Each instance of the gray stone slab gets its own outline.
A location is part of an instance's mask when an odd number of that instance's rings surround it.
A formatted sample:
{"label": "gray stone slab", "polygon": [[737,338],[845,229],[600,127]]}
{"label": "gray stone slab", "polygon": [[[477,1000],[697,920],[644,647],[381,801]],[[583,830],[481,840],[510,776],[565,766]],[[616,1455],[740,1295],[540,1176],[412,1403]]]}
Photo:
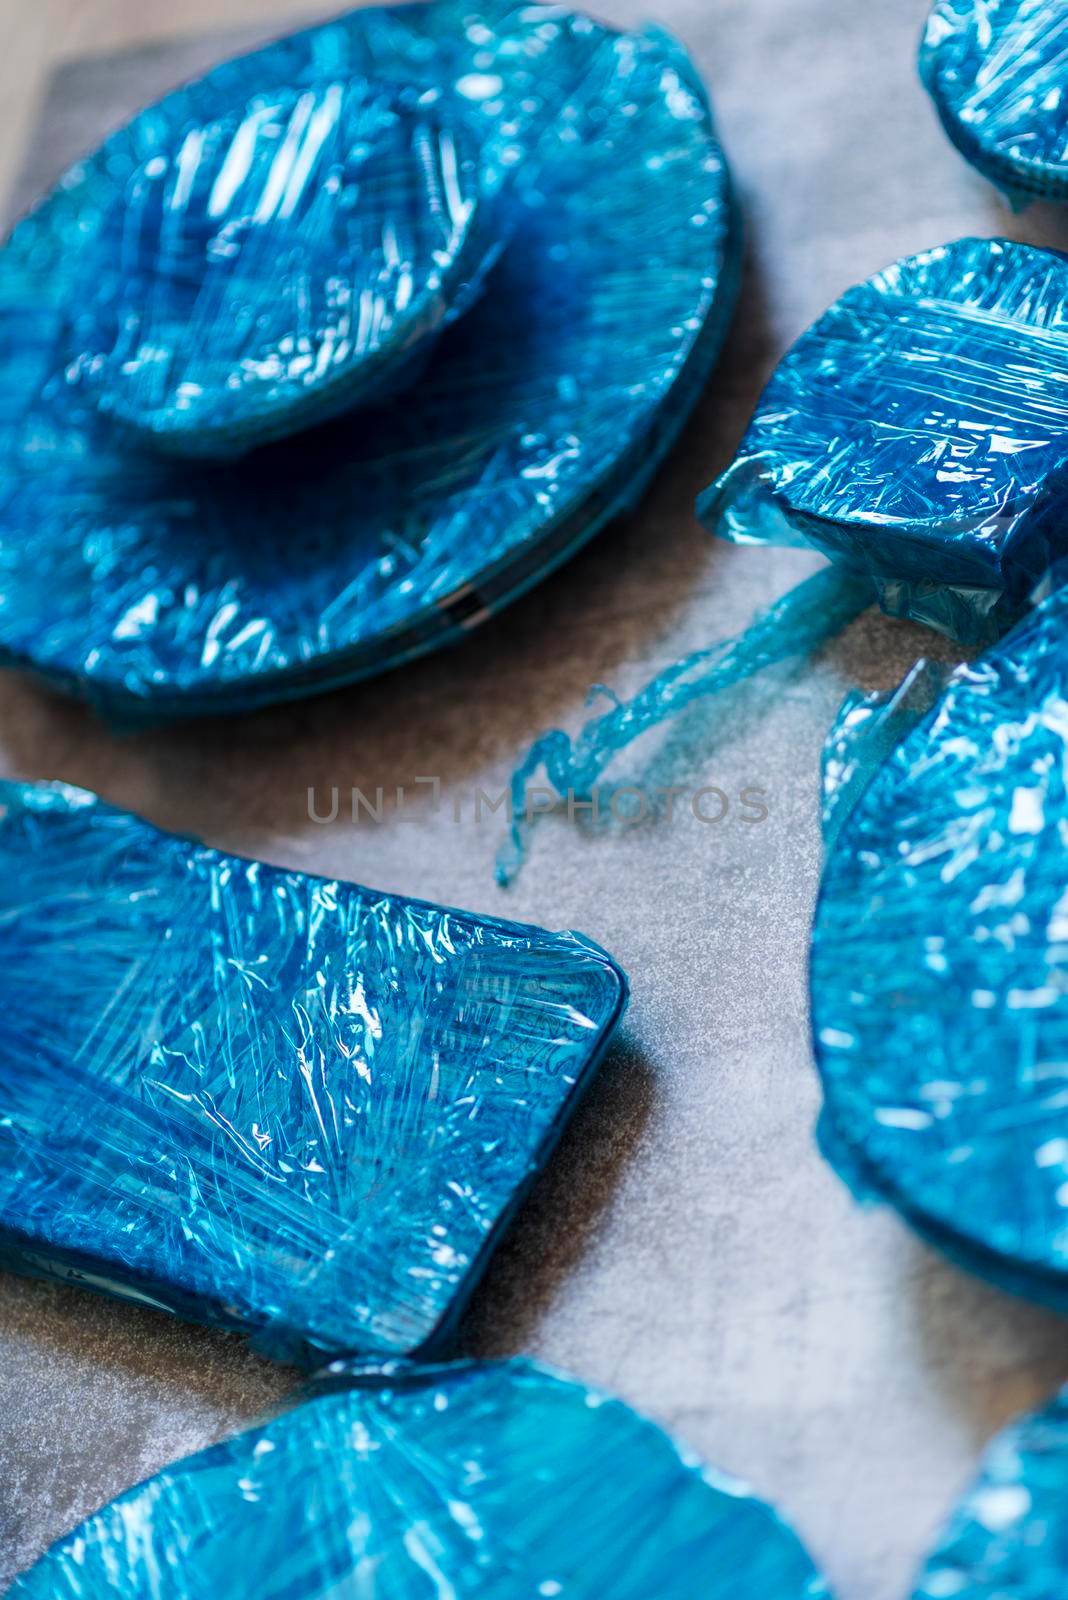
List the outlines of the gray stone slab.
{"label": "gray stone slab", "polygon": [[[426,897],[586,931],[616,953],[634,980],[630,1017],[597,1087],[492,1268],[465,1325],[467,1347],[484,1354],[527,1350],[615,1390],[782,1504],[844,1600],[896,1600],[991,1431],[1068,1376],[1065,1324],[965,1277],[917,1242],[891,1214],[859,1211],[817,1155],[811,1133],[818,1100],[806,1034],[805,949],[819,866],[817,767],[822,734],[850,685],[889,686],[919,653],[949,653],[920,630],[865,616],[811,667],[734,702],[731,738],[713,740],[701,709],[621,765],[636,774],[650,757],[679,784],[764,788],[771,813],[766,823],[673,821],[605,832],[549,821],[538,829],[529,866],[511,893],[493,887],[494,820],[458,824],[424,804],[390,809],[381,825],[310,822],[306,795],[440,775],[447,799],[500,786],[529,735],[548,724],[580,725],[587,685],[600,679],[624,693],[677,653],[735,630],[814,565],[806,556],[717,547],[693,521],[693,496],[729,458],[762,383],[780,352],[842,288],[901,253],[972,231],[1068,243],[1063,216],[1039,209],[1015,219],[948,146],[915,77],[914,56],[925,0],[603,0],[601,11],[620,24],[651,15],[687,40],[709,80],[745,201],[751,247],[740,313],[719,368],[681,445],[638,514],[614,525],[582,556],[459,649],[330,698],[227,723],[117,740],[83,711],[13,676],[0,680],[0,768],[19,775],[63,778],[220,845]],[[294,1382],[230,1339],[67,1291],[0,1277],[0,1572],[13,1572],[111,1493],[262,1412]],[[51,85],[20,192],[24,200],[129,111],[239,42],[222,36],[66,66]]]}

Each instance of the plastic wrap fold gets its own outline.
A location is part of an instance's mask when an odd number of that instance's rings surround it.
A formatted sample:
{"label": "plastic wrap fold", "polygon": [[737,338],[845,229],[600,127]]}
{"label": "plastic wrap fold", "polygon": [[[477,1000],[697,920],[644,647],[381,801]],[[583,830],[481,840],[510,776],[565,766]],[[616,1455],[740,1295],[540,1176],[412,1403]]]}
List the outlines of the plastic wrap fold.
{"label": "plastic wrap fold", "polygon": [[[1062,587],[988,655],[957,671],[934,707],[872,773],[831,816],[837,833],[826,863],[812,937],[811,994],[814,1045],[826,1100],[820,1130],[825,1151],[856,1192],[886,1198],[947,1252],[1006,1287],[1061,1306],[1068,1306],[1068,589]],[[852,701],[831,736],[828,774],[835,789],[850,766]]]}
{"label": "plastic wrap fold", "polygon": [[[618,33],[561,7],[494,0],[362,9],[225,65],[146,110],[73,169],[11,236],[0,259],[0,661],[28,666],[126,721],[235,709],[351,681],[463,634],[537,580],[643,491],[705,382],[734,299],[739,251],[729,180],[702,85],[683,49],[662,32]],[[257,430],[288,427],[404,382],[404,389],[234,461],[175,461],[144,442],[217,455],[247,447]]]}
{"label": "plastic wrap fold", "polygon": [[3,784],[0,830],[0,1262],[21,1272],[60,1278],[207,1322],[249,1331],[271,1355],[312,1361],[331,1351],[388,1359],[445,1342],[512,1210],[554,1145],[625,1005],[626,981],[607,955],[581,938],[483,918],[239,858],[157,830],[78,789]]}
{"label": "plastic wrap fold", "polygon": [[1068,48],[1068,9],[1062,0],[937,0],[928,19],[920,50],[920,71],[949,137],[967,160],[1017,203],[1036,198],[1068,198],[1068,110],[1064,90]]}
{"label": "plastic wrap fold", "polygon": [[912,1600],[1056,1600],[1068,1589],[1068,1391],[1063,1391],[1042,1410],[1018,1420],[1003,1430],[985,1451],[979,1476],[962,1500],[921,1573]]}
{"label": "plastic wrap fold", "polygon": [[1068,545],[1068,257],[1008,240],[963,239],[901,260],[842,295],[787,353],[769,381],[733,463],[705,495],[698,510],[712,530],[739,543],[807,544],[870,575],[886,612],[913,618],[964,642],[990,642],[1023,613],[1035,583]]}
{"label": "plastic wrap fold", "polygon": [[504,886],[514,880],[525,860],[529,833],[536,814],[527,786],[541,767],[563,801],[587,800],[615,758],[636,740],[698,700],[722,695],[729,701],[729,692],[769,667],[791,661],[803,662],[873,601],[872,587],[865,576],[824,568],[760,613],[745,631],[673,662],[628,700],[620,700],[600,685],[590,692],[591,701],[604,694],[611,707],[590,719],[574,739],[561,728],[545,731],[530,746],[511,778],[512,823],[496,860],[496,878]]}
{"label": "plastic wrap fold", "polygon": [[710,1470],[618,1401],[524,1361],[411,1370],[314,1399],[264,1426],[190,1458],[123,1495],[75,1530],[14,1584],[11,1600],[93,1600],[118,1593],[162,1600],[246,1600],[249,1595],[291,1600],[381,1595],[396,1600],[664,1600],[732,1600],[741,1593],[762,1600],[821,1600],[827,1592],[794,1535],[741,1485]]}

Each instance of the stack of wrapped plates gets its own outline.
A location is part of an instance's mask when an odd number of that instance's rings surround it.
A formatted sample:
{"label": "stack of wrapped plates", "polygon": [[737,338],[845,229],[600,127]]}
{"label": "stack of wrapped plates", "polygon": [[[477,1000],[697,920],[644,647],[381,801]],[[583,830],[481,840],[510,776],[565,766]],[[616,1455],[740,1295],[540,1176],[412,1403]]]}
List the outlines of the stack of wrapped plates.
{"label": "stack of wrapped plates", "polygon": [[127,721],[242,709],[361,678],[464,634],[559,563],[642,491],[705,383],[734,299],[739,251],[727,171],[701,84],[683,49],[662,32],[619,33],[557,6],[436,0],[359,11],[228,63],[141,113],[69,173],[13,233],[0,260],[0,661],[28,667]]}

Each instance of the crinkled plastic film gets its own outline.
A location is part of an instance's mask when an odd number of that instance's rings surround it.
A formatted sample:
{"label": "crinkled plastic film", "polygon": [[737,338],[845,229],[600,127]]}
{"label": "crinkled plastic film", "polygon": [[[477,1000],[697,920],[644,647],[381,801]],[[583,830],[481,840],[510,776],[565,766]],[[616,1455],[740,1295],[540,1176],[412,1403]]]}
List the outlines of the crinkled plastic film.
{"label": "crinkled plastic film", "polygon": [[324,75],[294,64],[295,85],[284,83],[284,65],[294,52],[276,48],[279,83],[271,94],[252,61],[247,75],[256,95],[242,106],[239,83],[228,107],[223,83],[215,117],[207,111],[213,94],[197,93],[190,124],[164,116],[143,136],[139,162],[123,184],[119,158],[110,163],[118,193],[104,211],[90,254],[93,288],[71,331],[80,348],[68,372],[103,412],[131,430],[129,443],[195,457],[233,457],[353,407],[383,401],[418,378],[441,332],[473,301],[504,240],[498,185],[464,119],[362,78]]}
{"label": "crinkled plastic film", "polygon": [[721,692],[778,660],[810,654],[874,599],[891,615],[913,618],[967,644],[996,639],[1024,613],[1068,541],[1068,257],[1006,240],[963,240],[904,259],[843,295],[786,354],[765,389],[735,459],[699,502],[699,513],[713,531],[739,544],[810,545],[835,564],[791,591],[740,635],[673,663],[628,700],[588,722],[576,739],[552,729],[535,740],[513,775],[513,830],[498,858],[498,878],[506,883],[522,866],[528,822],[527,784],[541,764],[560,796],[585,796],[613,758],[639,736],[697,698]]}
{"label": "crinkled plastic film", "polygon": [[[814,1044],[826,1099],[820,1132],[825,1150],[856,1192],[887,1199],[954,1257],[1007,1287],[1062,1306],[1068,1304],[1068,893],[1068,589],[1061,588],[1001,643],[971,666],[960,668],[935,707],[887,758],[841,823],[824,872],[812,940],[811,991]],[[840,722],[833,743],[848,750],[848,729]]]}
{"label": "crinkled plastic film", "polygon": [[500,922],[248,861],[162,832],[78,789],[2,785],[0,981],[5,1022],[0,1065],[0,1260],[18,1271],[47,1275],[250,1333],[269,1354],[309,1361],[335,1351],[391,1358],[445,1341],[507,1219],[553,1144],[601,1055],[625,1002],[625,978],[603,952],[579,937]]}
{"label": "crinkled plastic film", "polygon": [[829,851],[843,823],[885,760],[932,708],[946,682],[946,669],[920,658],[910,670],[898,687],[889,693],[852,691],[843,703],[824,744],[821,763],[822,823],[824,843]]}
{"label": "crinkled plastic film", "polygon": [[704,497],[698,510],[711,529],[736,542],[806,544],[870,574],[886,612],[915,619],[964,642],[990,642],[1023,613],[1035,583],[1064,549],[1068,426],[1068,260],[1062,254],[1004,240],[964,239],[902,260],[845,293],[791,348],[768,383],[733,463]]}
{"label": "crinkled plastic film", "polygon": [[[738,239],[728,174],[702,85],[682,48],[662,32],[617,33],[558,7],[438,1],[357,12],[224,66],[143,113],[76,168],[16,230],[0,256],[0,583],[0,660],[31,667],[126,722],[241,708],[354,680],[461,635],[542,576],[642,492],[702,388],[726,326],[738,278]],[[136,291],[136,276],[103,272],[117,203],[158,149],[266,91],[296,85],[318,94],[354,76],[410,96],[425,93],[440,118],[459,102],[505,250],[404,393],[230,462],[173,461],[138,445],[106,414],[115,365],[93,359],[109,303]]]}
{"label": "crinkled plastic film", "polygon": [[1062,1593],[1068,1564],[1068,1391],[1063,1391],[1042,1410],[1022,1418],[1005,1428],[985,1450],[979,1475],[964,1497],[920,1574],[912,1600],[1048,1600]]}
{"label": "crinkled plastic film", "polygon": [[794,1535],[741,1485],[711,1471],[618,1401],[529,1363],[515,1362],[417,1369],[371,1378],[306,1403],[267,1424],[178,1464],[118,1498],[55,1547],[10,1590],[13,1600],[91,1600],[118,1592],[174,1600],[210,1595],[219,1600],[263,1594],[282,1600],[331,1595],[388,1595],[390,1600],[516,1600],[567,1596],[569,1600],[731,1600],[741,1592],[765,1600],[822,1600],[828,1593]]}
{"label": "crinkled plastic film", "polygon": [[920,71],[949,137],[967,160],[1017,203],[1039,198],[1062,200],[1068,196],[1068,118],[1063,90],[1068,56],[1068,13],[1062,0],[937,0],[928,19],[920,51]]}

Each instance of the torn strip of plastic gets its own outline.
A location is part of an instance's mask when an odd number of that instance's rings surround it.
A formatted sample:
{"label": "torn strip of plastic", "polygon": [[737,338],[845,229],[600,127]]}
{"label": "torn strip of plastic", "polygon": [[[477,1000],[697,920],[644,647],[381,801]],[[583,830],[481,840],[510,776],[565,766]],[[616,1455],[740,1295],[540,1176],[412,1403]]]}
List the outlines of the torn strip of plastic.
{"label": "torn strip of plastic", "polygon": [[696,700],[716,696],[749,679],[773,665],[794,658],[804,660],[875,600],[871,583],[867,576],[832,567],[818,572],[769,606],[745,631],[671,664],[627,701],[616,701],[612,709],[588,721],[574,740],[560,729],[547,731],[532,744],[511,777],[511,829],[496,858],[497,881],[505,886],[514,879],[525,859],[534,814],[530,802],[530,781],[542,767],[560,798],[585,799],[612,761],[641,735],[671,719]]}

